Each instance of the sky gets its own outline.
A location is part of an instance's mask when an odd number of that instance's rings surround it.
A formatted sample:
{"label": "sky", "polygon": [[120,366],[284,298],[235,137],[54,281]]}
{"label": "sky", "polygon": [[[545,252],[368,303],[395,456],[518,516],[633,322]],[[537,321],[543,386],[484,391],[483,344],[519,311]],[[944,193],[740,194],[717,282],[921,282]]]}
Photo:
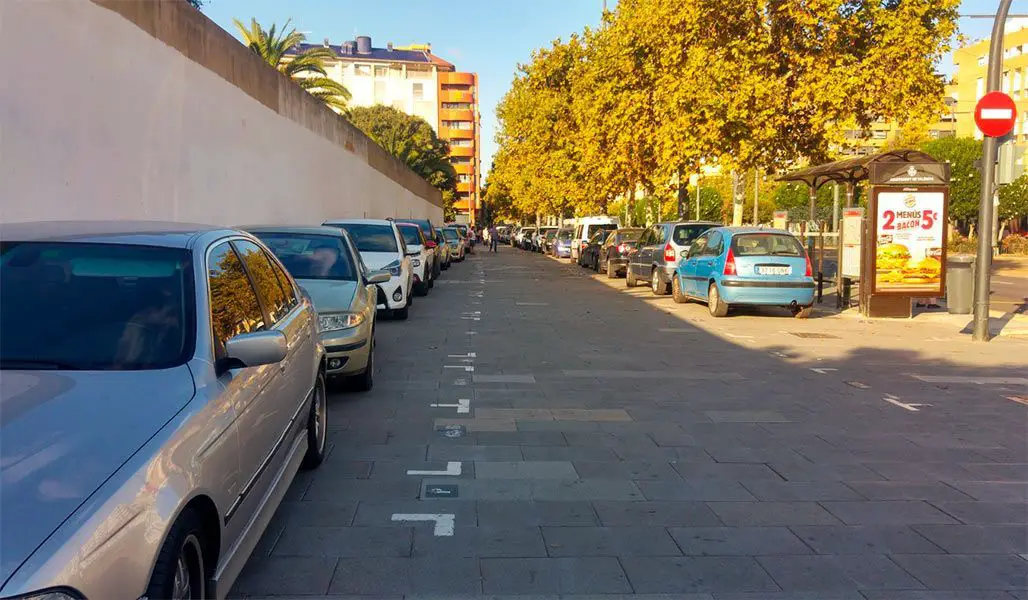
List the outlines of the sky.
{"label": "sky", "polygon": [[[496,146],[494,139],[496,127],[495,106],[508,88],[518,64],[529,61],[532,50],[599,22],[604,0],[448,0],[441,2],[416,0],[204,0],[203,12],[224,29],[238,36],[232,21],[234,17],[248,23],[252,16],[265,26],[284,23],[288,19],[315,44],[327,37],[333,44],[362,35],[369,35],[375,47],[384,47],[390,41],[397,45],[431,42],[433,53],[454,64],[459,70],[479,73],[482,153],[483,170],[488,171]],[[991,20],[960,18],[961,31],[970,38],[982,39],[989,36]],[[999,0],[962,0],[960,14],[995,13]],[[1028,0],[1013,0],[1012,14],[1028,14]],[[947,55],[939,66],[941,73],[952,73],[952,61]],[[609,9],[616,5],[616,0],[608,0]]]}

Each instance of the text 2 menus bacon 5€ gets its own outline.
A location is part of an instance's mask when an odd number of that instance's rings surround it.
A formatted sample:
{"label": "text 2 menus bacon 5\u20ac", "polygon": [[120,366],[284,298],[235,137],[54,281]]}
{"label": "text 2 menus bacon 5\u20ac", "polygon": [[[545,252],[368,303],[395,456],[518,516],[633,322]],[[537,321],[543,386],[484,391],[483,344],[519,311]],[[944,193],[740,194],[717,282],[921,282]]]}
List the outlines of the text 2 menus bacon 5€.
{"label": "text 2 menus bacon 5\u20ac", "polygon": [[879,291],[921,293],[941,293],[942,266],[945,224],[943,218],[944,196],[942,192],[897,192],[880,192],[877,197],[875,266],[876,272],[875,289]]}

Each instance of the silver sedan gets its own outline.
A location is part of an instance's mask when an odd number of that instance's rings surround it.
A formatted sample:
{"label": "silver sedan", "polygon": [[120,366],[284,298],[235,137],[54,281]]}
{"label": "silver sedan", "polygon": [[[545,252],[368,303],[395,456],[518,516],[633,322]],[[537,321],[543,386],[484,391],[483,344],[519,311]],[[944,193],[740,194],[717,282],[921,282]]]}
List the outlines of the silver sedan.
{"label": "silver sedan", "polygon": [[0,596],[52,600],[124,598],[224,598],[300,468],[318,466],[324,458],[326,420],[324,351],[318,340],[318,319],[310,302],[274,256],[255,238],[242,232],[201,226],[130,223],[52,223],[0,225],[0,587]]}

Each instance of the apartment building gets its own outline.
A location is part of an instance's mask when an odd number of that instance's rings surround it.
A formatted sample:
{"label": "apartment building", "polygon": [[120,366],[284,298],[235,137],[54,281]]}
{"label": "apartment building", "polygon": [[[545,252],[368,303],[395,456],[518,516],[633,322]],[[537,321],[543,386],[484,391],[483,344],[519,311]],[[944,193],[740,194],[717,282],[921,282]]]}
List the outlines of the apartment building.
{"label": "apartment building", "polygon": [[[480,123],[478,77],[476,73],[459,72],[453,64],[433,54],[429,43],[397,47],[390,43],[384,48],[374,48],[370,36],[359,36],[333,45],[327,38],[322,45],[332,50],[336,58],[325,66],[330,79],[341,82],[352,93],[351,106],[369,106],[383,104],[425,119],[450,146],[450,156],[458,177],[455,210],[471,223],[475,223],[481,207]],[[300,49],[310,48],[312,44],[303,44]]]}
{"label": "apartment building", "polygon": [[[929,126],[928,133],[930,138],[953,137],[971,137],[983,139],[974,122],[974,109],[977,102],[985,93],[990,39],[984,39],[955,50],[953,54],[954,71],[952,81],[946,85],[944,95],[945,108],[940,115],[937,122]],[[1003,72],[1001,89],[1014,99],[1018,110],[1018,119],[1013,132],[1015,144],[1020,147],[1028,146],[1028,19],[1009,19],[1004,35]],[[878,151],[895,139],[899,131],[898,125],[892,122],[882,121],[873,124],[867,131],[853,129],[845,132],[849,148],[844,153],[853,155],[870,154]]]}

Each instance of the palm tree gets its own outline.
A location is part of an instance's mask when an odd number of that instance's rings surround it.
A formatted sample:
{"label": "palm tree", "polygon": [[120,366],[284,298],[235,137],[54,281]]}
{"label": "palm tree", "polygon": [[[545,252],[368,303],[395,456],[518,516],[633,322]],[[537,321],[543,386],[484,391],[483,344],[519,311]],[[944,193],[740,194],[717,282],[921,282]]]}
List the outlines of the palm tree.
{"label": "palm tree", "polygon": [[[242,37],[244,43],[267,63],[289,77],[307,92],[324,102],[329,107],[343,114],[348,114],[348,103],[351,98],[350,92],[340,83],[329,78],[325,68],[325,61],[334,59],[336,54],[328,47],[313,47],[301,51],[298,46],[306,40],[305,35],[290,27],[291,20],[286,22],[280,32],[274,23],[266,31],[254,18],[248,27],[236,18],[234,22]],[[291,51],[293,55],[288,60],[285,55]]]}

